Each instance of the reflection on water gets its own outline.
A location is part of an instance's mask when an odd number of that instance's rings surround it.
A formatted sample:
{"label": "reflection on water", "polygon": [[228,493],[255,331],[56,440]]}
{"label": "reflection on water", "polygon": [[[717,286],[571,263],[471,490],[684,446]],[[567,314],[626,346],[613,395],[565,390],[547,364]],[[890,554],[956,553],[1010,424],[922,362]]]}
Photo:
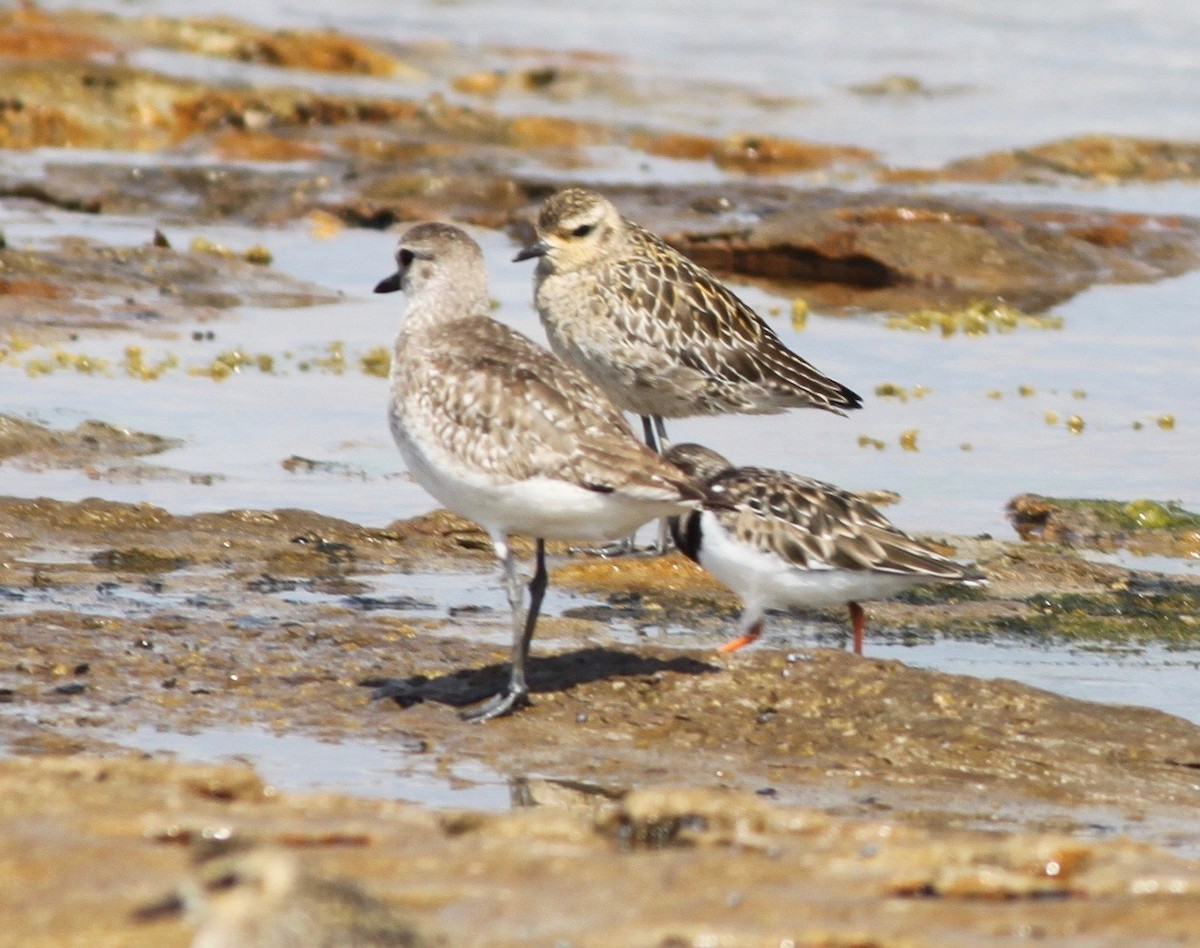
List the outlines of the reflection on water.
{"label": "reflection on water", "polygon": [[338,792],[360,796],[404,800],[437,807],[458,807],[489,810],[507,809],[512,803],[508,780],[477,761],[458,759],[451,765],[439,764],[434,753],[419,740],[399,738],[386,741],[348,740],[324,741],[298,733],[277,734],[254,728],[215,728],[187,734],[142,727],[130,734],[113,735],[122,744],[150,753],[171,753],[191,762],[218,762],[245,761],[253,765],[267,784],[287,792]]}

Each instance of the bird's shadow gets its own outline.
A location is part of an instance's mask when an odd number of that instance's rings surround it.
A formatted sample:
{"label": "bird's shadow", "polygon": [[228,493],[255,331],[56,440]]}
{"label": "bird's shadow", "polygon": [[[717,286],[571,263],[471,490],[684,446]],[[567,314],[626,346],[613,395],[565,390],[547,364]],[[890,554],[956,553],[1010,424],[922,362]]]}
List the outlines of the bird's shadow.
{"label": "bird's shadow", "polygon": [[[565,691],[582,684],[621,677],[642,677],[665,672],[694,675],[709,674],[721,671],[719,666],[682,656],[666,660],[600,647],[593,647],[548,657],[530,658],[525,673],[532,694]],[[470,706],[497,694],[507,685],[510,667],[508,663],[498,663],[479,668],[465,669],[432,678],[418,674],[405,678],[370,678],[359,682],[360,686],[373,688],[372,700],[391,699],[405,708],[428,700],[459,708]]]}

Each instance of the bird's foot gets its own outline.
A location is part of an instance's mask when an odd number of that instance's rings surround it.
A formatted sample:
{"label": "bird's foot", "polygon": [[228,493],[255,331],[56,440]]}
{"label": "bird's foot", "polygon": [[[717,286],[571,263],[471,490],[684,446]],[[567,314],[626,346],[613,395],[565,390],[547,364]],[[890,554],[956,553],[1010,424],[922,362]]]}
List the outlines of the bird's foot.
{"label": "bird's foot", "polygon": [[639,552],[636,546],[635,537],[631,535],[612,542],[600,547],[568,547],[569,554],[597,556],[603,558],[613,558],[633,555]]}
{"label": "bird's foot", "polygon": [[514,690],[510,688],[494,696],[481,704],[471,708],[460,711],[460,718],[466,721],[481,723],[510,714],[531,704],[527,689]]}

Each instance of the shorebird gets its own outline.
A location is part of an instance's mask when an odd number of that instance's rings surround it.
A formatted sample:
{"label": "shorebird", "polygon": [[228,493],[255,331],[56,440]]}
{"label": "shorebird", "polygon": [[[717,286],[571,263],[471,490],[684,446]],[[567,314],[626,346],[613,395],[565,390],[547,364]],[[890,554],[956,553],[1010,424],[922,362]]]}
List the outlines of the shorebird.
{"label": "shorebird", "polygon": [[897,528],[867,502],[831,484],[782,471],[755,467],[733,467],[724,457],[703,446],[689,443],[672,446],[664,456],[727,506],[707,506],[670,521],[677,546],[743,599],[738,636],[718,649],[729,653],[755,641],[761,633],[766,609],[848,604],[853,630],[854,653],[862,655],[866,619],[861,601],[887,598],[921,582],[950,581],[978,586],[985,578],[972,567],[954,561]]}
{"label": "shorebird", "polygon": [[[513,619],[512,667],[507,689],[463,717],[481,721],[501,716],[529,702],[525,665],[546,585],[545,539],[603,541],[628,535],[650,519],[685,513],[705,496],[680,471],[638,441],[621,411],[585,375],[490,316],[484,263],[479,246],[462,229],[437,222],[411,227],[401,238],[397,254],[398,272],[377,284],[376,293],[406,292],[407,310],[393,350],[389,415],[392,433],[410,472],[420,485],[446,507],[480,524],[490,537],[502,568]],[[508,539],[514,533],[536,539],[536,570],[529,584],[530,604],[522,615],[523,592]]]}
{"label": "shorebird", "polygon": [[192,948],[320,948],[337,945],[386,945],[401,948],[422,948],[439,942],[423,934],[384,903],[366,894],[351,882],[317,877],[303,872],[294,856],[281,850],[262,848],[216,857],[200,863],[194,875],[172,894],[135,912],[135,919],[146,922],[182,914],[197,929]]}
{"label": "shorebird", "polygon": [[667,446],[664,419],[727,413],[775,413],[798,407],[818,408],[839,414],[862,406],[860,397],[844,385],[829,378],[785,346],[770,327],[716,277],[619,212],[606,198],[586,188],[568,187],[544,201],[536,220],[537,241],[517,252],[516,261],[539,258],[534,277],[536,306],[552,349],[598,384],[618,406],[641,417],[646,443],[661,453]]}

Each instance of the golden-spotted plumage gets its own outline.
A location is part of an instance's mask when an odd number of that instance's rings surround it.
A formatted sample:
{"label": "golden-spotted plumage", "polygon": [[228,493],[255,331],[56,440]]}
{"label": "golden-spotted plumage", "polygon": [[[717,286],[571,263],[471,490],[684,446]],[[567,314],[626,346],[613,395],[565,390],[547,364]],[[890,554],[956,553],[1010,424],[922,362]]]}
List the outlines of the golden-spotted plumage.
{"label": "golden-spotted plumage", "polygon": [[674,445],[664,457],[706,487],[722,506],[710,505],[673,522],[678,547],[744,597],[743,634],[726,648],[733,651],[759,635],[765,608],[848,603],[855,626],[855,651],[861,653],[864,618],[859,601],[890,596],[923,581],[979,582],[981,575],[900,530],[866,501],[831,484],[778,470],[754,467],[734,467],[717,453],[697,444]]}
{"label": "golden-spotted plumage", "polygon": [[145,922],[182,913],[197,929],[192,948],[327,948],[356,945],[401,948],[421,948],[441,943],[350,882],[305,874],[293,854],[267,847],[218,856],[201,864],[194,875],[173,894],[138,911],[137,918]]}
{"label": "golden-spotted plumage", "polygon": [[620,407],[649,419],[725,413],[774,413],[794,407],[815,407],[840,414],[861,406],[861,399],[845,386],[827,377],[785,346],[768,326],[718,279],[637,224],[622,217],[608,200],[585,188],[567,188],[546,199],[537,218],[538,242],[520,253],[517,258],[540,257],[535,274],[535,302],[553,350],[595,380]]}
{"label": "golden-spotted plumage", "polygon": [[[544,539],[602,540],[625,536],[650,519],[681,513],[698,504],[704,494],[675,468],[636,439],[619,409],[584,375],[520,334],[490,318],[484,262],[478,246],[463,230],[432,222],[414,227],[402,236],[397,256],[400,271],[378,284],[377,292],[405,291],[409,305],[393,351],[389,419],[395,440],[412,476],[443,505],[481,524],[490,536],[504,570],[506,589],[513,613],[513,664],[508,689],[469,717],[480,721],[507,713],[528,700],[524,668],[546,583]],[[508,544],[513,532],[536,537],[536,566],[529,608],[522,613],[523,592]]]}

